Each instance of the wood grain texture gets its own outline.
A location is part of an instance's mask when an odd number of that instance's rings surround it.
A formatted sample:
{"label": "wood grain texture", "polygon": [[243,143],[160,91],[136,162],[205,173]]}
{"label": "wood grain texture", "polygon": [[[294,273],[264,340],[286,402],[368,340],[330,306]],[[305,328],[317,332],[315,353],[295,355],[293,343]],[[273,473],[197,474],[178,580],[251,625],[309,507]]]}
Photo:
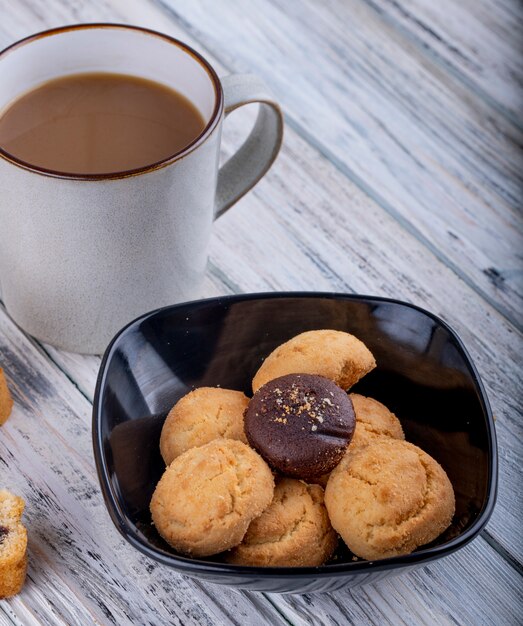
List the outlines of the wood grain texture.
{"label": "wood grain texture", "polygon": [[[303,619],[309,626],[339,624],[352,624],[357,625],[369,622],[380,625],[403,623],[411,626],[453,624],[476,626],[508,625],[513,626],[517,621],[521,602],[519,589],[522,581],[520,575],[515,575],[511,567],[505,562],[498,570],[498,555],[478,539],[458,554],[410,574],[355,590],[332,593],[323,597],[303,595],[287,598],[293,619]],[[491,595],[489,587],[499,575],[500,580],[495,583],[501,596]],[[322,615],[315,607],[316,599],[322,603],[325,611]],[[492,562],[496,563],[494,572],[491,567]],[[416,603],[411,602],[415,594]]]}
{"label": "wood grain texture", "polygon": [[312,142],[354,182],[407,227],[463,278],[486,296],[493,305],[518,322],[523,292],[523,269],[519,250],[523,248],[522,227],[518,212],[521,208],[523,133],[436,64],[419,53],[419,49],[360,0],[285,2],[281,0],[252,0],[247,11],[241,0],[220,3],[185,0],[160,0],[179,17],[190,32],[233,71],[256,71],[265,77],[285,107],[289,123]]}
{"label": "wood grain texture", "polygon": [[[324,595],[281,596],[240,593],[209,585],[200,585],[171,573],[141,557],[118,536],[103,508],[93,467],[89,436],[90,405],[99,359],[68,354],[26,339],[0,312],[0,350],[9,348],[8,374],[17,388],[16,422],[8,423],[8,445],[0,446],[0,458],[14,448],[21,461],[10,461],[6,476],[13,487],[18,485],[42,515],[34,522],[35,550],[31,572],[36,590],[0,604],[0,623],[5,615],[7,623],[90,623],[89,615],[104,624],[112,621],[96,601],[96,589],[106,609],[125,624],[138,610],[158,623],[234,623],[353,624],[406,623],[512,624],[517,613],[520,578],[513,566],[522,553],[519,529],[521,451],[516,442],[521,435],[516,398],[521,379],[516,365],[522,337],[409,232],[296,133],[288,129],[283,153],[267,178],[233,210],[217,222],[211,245],[211,264],[204,288],[205,296],[234,291],[286,289],[319,289],[374,293],[407,299],[440,314],[459,331],[484,377],[498,420],[501,462],[500,499],[486,537],[507,550],[506,561],[481,538],[456,555],[413,573],[358,590]],[[9,20],[0,19],[0,43],[64,22],[104,20],[135,22],[177,35],[203,51],[223,73],[226,69],[208,55],[209,37],[194,41],[171,19],[144,2],[104,1],[68,4],[51,0],[43,11],[34,1],[10,5]],[[226,155],[245,133],[252,114],[241,112],[232,117],[224,132]],[[47,525],[41,518],[51,509],[59,529],[46,540]],[[253,70],[257,69],[239,52],[234,62]],[[82,580],[93,568],[94,587]],[[113,581],[126,580],[125,591]],[[38,504],[40,497],[48,497],[51,503]],[[103,564],[86,552],[103,556]],[[50,545],[56,537],[59,551]]]}
{"label": "wood grain texture", "polygon": [[437,56],[461,80],[466,81],[475,92],[517,124],[523,126],[523,58],[522,54],[523,28],[523,13],[520,0],[498,0],[494,3],[490,0],[441,0],[437,2],[425,0],[364,0],[376,11],[418,44],[422,50]]}

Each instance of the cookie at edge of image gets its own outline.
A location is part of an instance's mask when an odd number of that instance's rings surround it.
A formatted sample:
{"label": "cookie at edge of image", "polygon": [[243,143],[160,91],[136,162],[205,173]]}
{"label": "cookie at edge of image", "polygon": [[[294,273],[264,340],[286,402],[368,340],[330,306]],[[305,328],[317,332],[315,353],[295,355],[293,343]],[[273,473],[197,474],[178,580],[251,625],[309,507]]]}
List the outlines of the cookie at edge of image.
{"label": "cookie at edge of image", "polygon": [[0,366],[0,426],[6,422],[10,415],[12,410],[13,404],[13,400],[8,387],[4,372],[4,371]]}
{"label": "cookie at edge of image", "polygon": [[20,497],[12,494],[6,490],[0,489],[0,599],[10,597],[20,592],[25,581],[27,566],[27,531],[21,521],[22,514],[25,506],[24,500]]}

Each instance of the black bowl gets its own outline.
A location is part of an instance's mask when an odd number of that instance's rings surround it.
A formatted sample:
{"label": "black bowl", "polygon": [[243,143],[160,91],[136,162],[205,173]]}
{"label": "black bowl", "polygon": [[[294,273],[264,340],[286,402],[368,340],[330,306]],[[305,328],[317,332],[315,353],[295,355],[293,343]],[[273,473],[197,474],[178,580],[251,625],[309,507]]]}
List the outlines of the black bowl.
{"label": "black bowl", "polygon": [[[473,539],[487,523],[495,503],[497,483],[497,452],[493,419],[479,376],[459,338],[443,321],[416,306],[385,298],[315,293],[274,293],[230,296],[170,306],[142,316],[119,332],[106,350],[98,377],[93,410],[93,438],[95,459],[104,498],[112,520],[124,537],[142,553],[184,574],[222,584],[259,591],[282,592],[327,591],[381,579],[395,573],[423,565],[457,550]],[[440,462],[450,477],[456,496],[456,513],[451,527],[434,542],[408,555],[375,562],[356,560],[343,548],[328,565],[312,568],[265,568],[228,565],[218,559],[196,560],[180,556],[162,540],[151,523],[149,501],[164,468],[159,451],[159,437],[165,414],[189,389],[200,386],[220,386],[250,393],[251,379],[265,356],[282,342],[303,331],[323,328],[345,330],[361,338],[375,355],[378,367],[352,389],[382,401],[401,419],[407,439],[423,448]]]}

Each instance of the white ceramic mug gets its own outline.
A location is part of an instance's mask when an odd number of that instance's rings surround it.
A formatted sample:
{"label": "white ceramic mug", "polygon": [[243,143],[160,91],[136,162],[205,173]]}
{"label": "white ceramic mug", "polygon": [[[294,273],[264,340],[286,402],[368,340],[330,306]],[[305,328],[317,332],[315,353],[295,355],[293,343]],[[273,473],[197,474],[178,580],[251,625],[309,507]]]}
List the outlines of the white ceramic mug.
{"label": "white ceramic mug", "polygon": [[[262,81],[253,76],[235,75],[219,79],[207,61],[183,43],[153,31],[120,25],[88,24],[50,30],[22,40],[0,53],[0,112],[22,94],[51,79],[81,72],[113,72],[148,78],[171,87],[186,96],[199,110],[207,123],[201,134],[184,150],[158,163],[124,173],[81,176],[47,170],[25,163],[0,148],[0,291],[9,314],[24,330],[43,341],[71,351],[101,353],[118,328],[147,310],[197,297],[206,266],[208,241],[213,220],[227,210],[264,175],[278,154],[283,132],[283,115]],[[260,103],[257,121],[247,140],[224,166],[218,169],[221,128],[225,114],[251,101]]]}

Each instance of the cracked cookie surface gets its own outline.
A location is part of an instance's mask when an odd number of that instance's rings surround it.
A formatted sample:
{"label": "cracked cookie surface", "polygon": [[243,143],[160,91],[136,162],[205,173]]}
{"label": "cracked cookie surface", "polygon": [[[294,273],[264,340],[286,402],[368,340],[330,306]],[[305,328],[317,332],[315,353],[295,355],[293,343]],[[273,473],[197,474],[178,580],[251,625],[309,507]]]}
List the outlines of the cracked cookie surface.
{"label": "cracked cookie surface", "polygon": [[202,446],[188,450],[174,460],[167,468],[159,482],[153,495],[150,506],[153,522],[161,536],[173,547],[180,552],[195,557],[208,556],[222,552],[239,544],[252,520],[262,514],[272,501],[274,490],[274,481],[271,471],[263,459],[243,442],[229,439],[218,439]]}
{"label": "cracked cookie surface", "polygon": [[310,374],[323,376],[333,381],[343,389],[347,390],[376,366],[374,357],[362,341],[349,333],[333,330],[315,330],[301,333],[275,349],[265,360],[254,377],[252,385],[254,393],[263,385],[273,379],[288,374]]}
{"label": "cracked cookie surface", "polygon": [[[405,438],[401,424],[398,418],[384,405],[375,399],[358,394],[350,393],[349,397],[353,405],[355,416],[355,428],[352,438],[345,454],[339,463],[343,463],[348,455],[371,444],[383,438],[388,438],[404,440]],[[326,473],[314,481],[322,486],[326,486],[330,473]]]}
{"label": "cracked cookie surface", "polygon": [[352,401],[354,409],[356,421],[354,434],[346,454],[355,451],[377,441],[383,437],[401,440],[405,439],[404,433],[399,420],[387,407],[375,399],[358,394],[352,393],[348,395]]}
{"label": "cracked cookie surface", "polygon": [[227,389],[207,387],[202,387],[192,391],[180,399],[170,411],[163,425],[160,441],[160,451],[167,466],[177,457],[190,448],[201,446],[217,438],[235,439],[247,443],[243,426],[243,415],[249,401],[247,397],[241,392]]}
{"label": "cracked cookie surface", "polygon": [[325,501],[332,525],[355,555],[368,560],[374,560],[407,554],[438,537],[450,525],[455,509],[455,500],[452,486],[444,470],[433,458],[413,444],[395,439],[382,439],[352,453],[348,452],[342,463],[330,474],[325,493]]}
{"label": "cracked cookie surface", "polygon": [[272,502],[262,515],[252,522],[241,544],[232,550],[226,557],[227,562],[241,565],[287,567],[320,566],[332,556],[337,544],[337,536],[330,523],[324,503],[323,489],[317,485],[309,485],[296,479],[282,478],[277,481]]}
{"label": "cracked cookie surface", "polygon": [[25,506],[22,498],[12,494],[5,490],[0,490],[0,599],[9,597],[20,592],[25,580],[27,565],[27,532],[20,520]]}

